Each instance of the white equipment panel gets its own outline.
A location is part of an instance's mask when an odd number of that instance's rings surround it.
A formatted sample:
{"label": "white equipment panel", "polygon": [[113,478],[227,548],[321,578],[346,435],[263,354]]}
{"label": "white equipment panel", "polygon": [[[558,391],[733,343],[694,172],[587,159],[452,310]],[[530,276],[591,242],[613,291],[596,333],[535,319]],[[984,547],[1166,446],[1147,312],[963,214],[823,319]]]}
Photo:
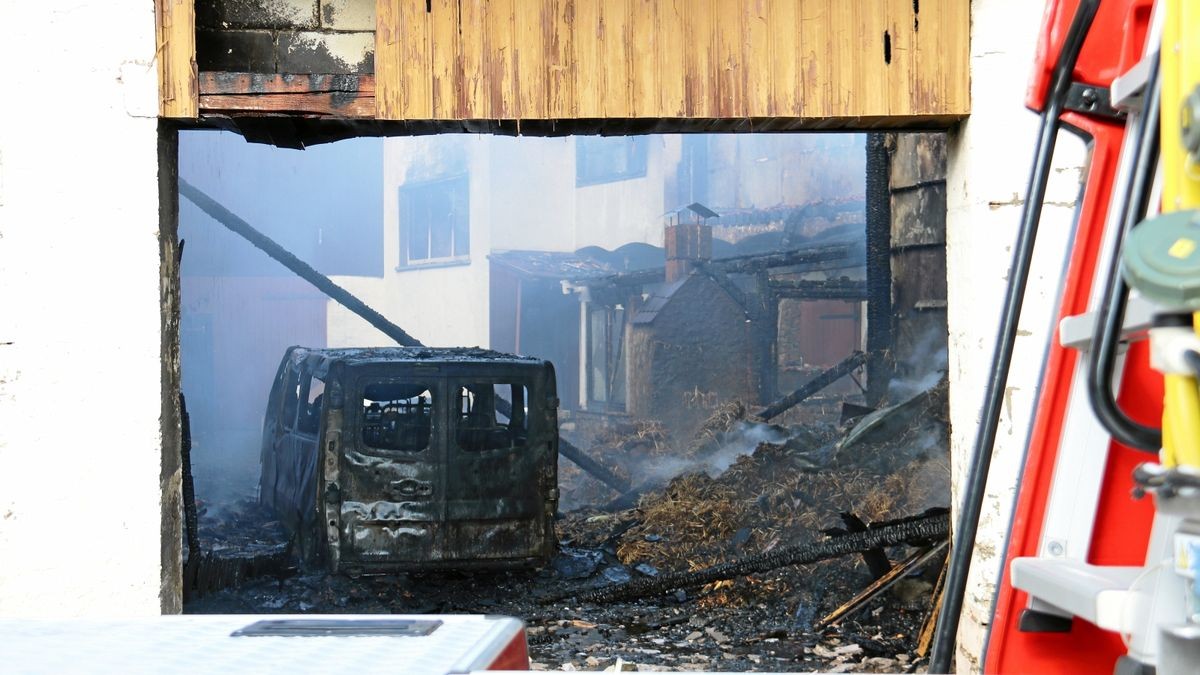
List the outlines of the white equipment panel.
{"label": "white equipment panel", "polygon": [[238,673],[322,673],[391,673],[434,674],[465,673],[499,666],[513,668],[513,656],[524,661],[515,667],[528,667],[522,622],[506,617],[455,615],[189,615],[106,620],[0,618],[0,671],[7,673],[209,673],[227,675]]}

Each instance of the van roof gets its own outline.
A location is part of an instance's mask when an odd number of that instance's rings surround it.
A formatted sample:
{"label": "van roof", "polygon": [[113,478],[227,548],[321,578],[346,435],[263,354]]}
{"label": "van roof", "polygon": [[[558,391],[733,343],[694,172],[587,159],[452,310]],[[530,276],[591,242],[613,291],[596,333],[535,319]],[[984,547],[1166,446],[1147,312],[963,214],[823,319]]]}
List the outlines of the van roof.
{"label": "van roof", "polygon": [[290,357],[297,362],[314,357],[321,358],[328,362],[342,362],[348,365],[361,365],[375,363],[416,362],[478,362],[522,364],[529,365],[545,362],[534,357],[515,355],[477,347],[431,348],[433,347],[377,347],[355,348],[331,348],[313,349],[296,346],[289,350]]}

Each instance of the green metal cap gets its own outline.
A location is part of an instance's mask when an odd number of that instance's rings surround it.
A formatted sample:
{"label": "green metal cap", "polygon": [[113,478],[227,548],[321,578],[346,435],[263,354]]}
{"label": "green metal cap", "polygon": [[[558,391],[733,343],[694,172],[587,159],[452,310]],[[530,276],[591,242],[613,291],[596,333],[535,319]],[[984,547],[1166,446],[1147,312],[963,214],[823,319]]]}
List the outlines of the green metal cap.
{"label": "green metal cap", "polygon": [[1122,272],[1130,287],[1139,291],[1149,300],[1168,307],[1186,309],[1190,311],[1200,310],[1200,211],[1191,210],[1164,214],[1148,219],[1130,231],[1126,238],[1122,255]]}

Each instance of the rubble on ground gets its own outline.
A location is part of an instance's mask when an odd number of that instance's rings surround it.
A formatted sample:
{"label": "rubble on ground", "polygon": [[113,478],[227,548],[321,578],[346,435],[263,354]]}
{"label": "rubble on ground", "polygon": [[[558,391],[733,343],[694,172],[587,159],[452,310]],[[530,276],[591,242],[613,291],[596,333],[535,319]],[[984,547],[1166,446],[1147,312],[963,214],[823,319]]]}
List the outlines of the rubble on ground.
{"label": "rubble on ground", "polygon": [[[857,421],[874,426],[839,428],[836,405],[820,416],[807,409],[766,424],[749,417],[745,406],[735,402],[721,406],[697,432],[676,440],[654,422],[620,422],[575,443],[635,486],[635,502],[627,508],[607,508],[620,495],[563,462],[559,464],[563,511],[557,523],[561,551],[549,567],[528,572],[409,574],[358,578],[314,573],[255,579],[189,602],[188,612],[500,613],[526,620],[533,670],[602,670],[614,668],[648,670],[740,670],[856,672],[914,672],[921,669],[918,635],[931,610],[931,590],[942,565],[940,559],[829,629],[815,630],[813,624],[873,581],[862,555],[849,555],[819,563],[795,565],[645,597],[600,604],[578,600],[591,590],[682,572],[825,539],[827,530],[845,525],[849,513],[867,524],[915,515],[948,502],[948,476],[944,381],[931,389]],[[200,523],[205,543],[221,529],[244,529],[256,517],[252,503],[240,505],[246,517]],[[902,544],[886,550],[892,563],[907,557],[914,549]],[[226,533],[222,546],[237,540]],[[805,415],[803,425],[788,421]]]}

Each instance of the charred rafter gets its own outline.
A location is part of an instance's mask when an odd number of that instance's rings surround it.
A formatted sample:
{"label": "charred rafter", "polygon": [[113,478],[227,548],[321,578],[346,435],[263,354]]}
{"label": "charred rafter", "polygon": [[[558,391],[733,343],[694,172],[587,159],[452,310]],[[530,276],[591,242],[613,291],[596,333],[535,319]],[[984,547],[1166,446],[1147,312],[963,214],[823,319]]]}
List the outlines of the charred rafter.
{"label": "charred rafter", "polygon": [[868,353],[856,351],[845,359],[834,366],[822,372],[789,394],[779,399],[759,412],[755,415],[764,420],[770,420],[802,402],[811,396],[850,373],[865,363],[868,358]]}
{"label": "charred rafter", "polygon": [[801,299],[811,300],[822,299],[856,301],[867,300],[867,285],[865,281],[846,279],[811,280],[774,279],[770,283],[770,291],[780,298]]}

